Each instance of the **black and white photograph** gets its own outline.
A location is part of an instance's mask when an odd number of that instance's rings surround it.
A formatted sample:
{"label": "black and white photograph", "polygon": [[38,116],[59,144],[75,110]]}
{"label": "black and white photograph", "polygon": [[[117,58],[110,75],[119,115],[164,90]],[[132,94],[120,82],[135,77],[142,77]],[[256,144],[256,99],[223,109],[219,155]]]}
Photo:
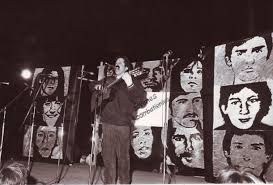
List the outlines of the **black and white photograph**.
{"label": "black and white photograph", "polygon": [[41,184],[46,185],[57,184],[202,184],[273,183],[273,138],[273,3],[269,1],[236,0],[222,1],[209,0],[203,1],[180,1],[176,0],[160,1],[130,0],[104,1],[37,1],[1,2],[0,13],[0,184],[14,185]]}

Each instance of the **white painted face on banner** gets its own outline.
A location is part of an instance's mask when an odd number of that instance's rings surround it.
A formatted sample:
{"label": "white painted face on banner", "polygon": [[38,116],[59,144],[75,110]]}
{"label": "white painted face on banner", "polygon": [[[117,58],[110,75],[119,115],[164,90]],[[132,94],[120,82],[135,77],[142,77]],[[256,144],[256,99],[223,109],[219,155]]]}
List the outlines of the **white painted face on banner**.
{"label": "white painted face on banner", "polygon": [[238,93],[231,94],[229,97],[227,105],[228,106],[222,105],[221,108],[224,114],[227,114],[232,124],[236,127],[240,129],[249,129],[254,123],[256,116],[259,111],[261,107],[261,102],[257,93],[250,89],[246,87],[242,88]]}
{"label": "white painted face on banner", "polygon": [[253,135],[245,134],[243,135],[234,135],[231,141],[230,149],[230,153],[229,155],[227,151],[223,151],[225,152],[225,156],[230,158],[232,166],[237,166],[240,168],[244,169],[253,173],[258,176],[262,173],[264,166],[264,164],[268,162],[270,160],[271,156],[266,154],[266,151],[264,139],[261,136],[257,135]]}
{"label": "white painted face on banner", "polygon": [[60,115],[62,108],[62,104],[61,102],[57,100],[53,101],[49,101],[47,100],[43,105],[43,121],[49,126],[55,126],[55,125],[57,121],[60,116]]}
{"label": "white painted face on banner", "polygon": [[132,137],[131,144],[134,150],[135,155],[139,157],[138,158],[142,159],[146,159],[147,158],[151,155],[152,151],[152,147],[153,141],[154,140],[151,127],[142,126],[138,126],[132,132]]}
{"label": "white painted face on banner", "polygon": [[36,142],[35,142],[39,152],[41,156],[47,158],[49,157],[54,146],[57,138],[56,129],[56,127],[40,126],[39,126],[37,130],[36,138]]}
{"label": "white painted face on banner", "polygon": [[48,96],[53,94],[56,90],[58,86],[58,72],[56,71],[51,71],[50,76],[51,77],[44,77],[46,78],[42,86],[41,95],[44,96]]}
{"label": "white painted face on banner", "polygon": [[159,61],[143,62],[142,67],[145,74],[147,74],[147,76],[145,79],[141,80],[141,82],[144,88],[147,92],[156,92],[161,90],[162,88],[162,82],[161,65],[161,61],[157,60]]}
{"label": "white painted face on banner", "polygon": [[203,105],[201,96],[200,92],[196,92],[194,93],[189,93],[184,95],[180,95],[175,98],[172,102],[172,118],[174,121],[174,127],[181,126],[186,127],[190,127],[188,128],[195,127],[200,122],[203,129]]}
{"label": "white painted face on banner", "polygon": [[182,89],[186,92],[200,92],[202,88],[202,63],[199,61],[195,61],[190,64],[184,69],[180,72],[180,84]]}
{"label": "white painted face on banner", "polygon": [[175,152],[176,156],[180,158],[182,163],[186,166],[193,168],[204,168],[204,158],[203,141],[202,136],[199,130],[195,127],[191,128],[176,128],[176,130],[173,136],[172,137],[172,143],[174,144],[175,148]]}
{"label": "white painted face on banner", "polygon": [[230,61],[235,77],[235,81],[238,80],[242,83],[247,82],[256,82],[261,81],[262,76],[263,74],[267,59],[268,51],[265,39],[262,37],[256,36],[239,46],[235,46],[233,47],[231,56]]}

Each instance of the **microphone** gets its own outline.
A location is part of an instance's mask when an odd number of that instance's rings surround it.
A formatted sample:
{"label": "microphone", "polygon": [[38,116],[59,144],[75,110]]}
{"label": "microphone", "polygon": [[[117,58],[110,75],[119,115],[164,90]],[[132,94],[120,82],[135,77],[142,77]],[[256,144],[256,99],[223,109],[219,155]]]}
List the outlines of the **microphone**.
{"label": "microphone", "polygon": [[163,54],[164,57],[169,56],[173,54],[173,51],[172,50],[168,50],[165,54],[164,52],[164,56]]}
{"label": "microphone", "polygon": [[0,82],[0,85],[10,85],[10,82]]}
{"label": "microphone", "polygon": [[86,71],[83,71],[84,73],[92,75],[95,75],[95,73]]}

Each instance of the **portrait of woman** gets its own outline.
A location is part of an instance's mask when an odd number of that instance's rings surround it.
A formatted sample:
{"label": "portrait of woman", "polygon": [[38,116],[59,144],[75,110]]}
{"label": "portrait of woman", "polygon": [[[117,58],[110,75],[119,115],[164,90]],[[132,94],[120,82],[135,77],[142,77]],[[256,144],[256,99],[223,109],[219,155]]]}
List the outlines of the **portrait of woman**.
{"label": "portrait of woman", "polygon": [[161,127],[139,126],[137,126],[132,129],[131,134],[131,150],[130,154],[131,158],[131,169],[134,170],[156,171],[159,172],[160,164],[162,162],[163,158],[163,154],[161,138]]}
{"label": "portrait of woman", "polygon": [[174,67],[172,71],[171,84],[171,91],[175,92],[179,92],[183,91],[188,93],[191,92],[199,92],[201,91],[203,86],[202,81],[202,64],[200,59],[196,57],[197,58],[191,58],[190,60],[186,61],[179,61]]}

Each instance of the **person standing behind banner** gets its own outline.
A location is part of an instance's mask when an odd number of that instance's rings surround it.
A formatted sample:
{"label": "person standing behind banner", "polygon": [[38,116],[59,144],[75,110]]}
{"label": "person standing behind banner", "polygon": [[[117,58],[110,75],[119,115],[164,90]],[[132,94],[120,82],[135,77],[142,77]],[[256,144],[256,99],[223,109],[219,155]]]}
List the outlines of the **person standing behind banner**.
{"label": "person standing behind banner", "polygon": [[[143,87],[140,82],[135,79],[127,72],[131,69],[131,65],[127,57],[117,57],[115,64],[115,71],[117,82],[111,87],[110,92],[110,97],[108,101],[104,107],[102,111],[101,118],[103,135],[102,148],[102,155],[105,168],[104,171],[105,184],[116,184],[116,176],[118,176],[120,184],[128,184],[131,182],[130,175],[130,158],[129,154],[130,144],[130,131],[132,123],[133,115],[138,104],[145,102],[146,98],[146,93]],[[102,85],[97,83],[93,88],[97,90],[102,90]]]}

